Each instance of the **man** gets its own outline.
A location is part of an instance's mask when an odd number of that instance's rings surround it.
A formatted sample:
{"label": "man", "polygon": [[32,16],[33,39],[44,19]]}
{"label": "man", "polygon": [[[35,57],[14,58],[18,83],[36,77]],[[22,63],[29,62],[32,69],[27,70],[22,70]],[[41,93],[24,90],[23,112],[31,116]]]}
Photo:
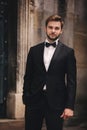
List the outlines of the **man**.
{"label": "man", "polygon": [[23,102],[25,105],[25,130],[41,130],[43,121],[43,117],[45,119],[47,130],[62,130],[63,124],[63,120],[68,118],[69,117],[73,116],[74,104],[75,100],[76,88],[76,62],[74,54],[74,50],[68,47],[59,41],[59,37],[62,33],[63,24],[64,24],[61,17],[57,15],[51,15],[46,21],[45,29],[47,37],[46,36],[45,42],[39,44],[33,47],[31,47],[27,58],[26,70],[24,78],[23,97]]}

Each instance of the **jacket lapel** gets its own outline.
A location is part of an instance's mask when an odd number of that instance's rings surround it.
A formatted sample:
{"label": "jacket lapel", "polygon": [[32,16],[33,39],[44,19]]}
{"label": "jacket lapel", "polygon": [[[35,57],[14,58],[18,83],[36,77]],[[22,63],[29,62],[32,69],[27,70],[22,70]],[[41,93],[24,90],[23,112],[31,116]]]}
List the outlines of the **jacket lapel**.
{"label": "jacket lapel", "polygon": [[43,70],[43,71],[47,72],[46,71],[43,58],[44,50],[44,42],[43,42],[40,49],[39,48],[40,52],[41,53],[37,53],[40,55],[38,55],[40,59],[40,63],[41,67]]}
{"label": "jacket lapel", "polygon": [[52,67],[55,62],[56,57],[57,59],[58,60],[61,54],[61,52],[62,44],[59,42],[57,47],[54,53],[49,66],[48,71],[49,71],[51,67],[51,65]]}

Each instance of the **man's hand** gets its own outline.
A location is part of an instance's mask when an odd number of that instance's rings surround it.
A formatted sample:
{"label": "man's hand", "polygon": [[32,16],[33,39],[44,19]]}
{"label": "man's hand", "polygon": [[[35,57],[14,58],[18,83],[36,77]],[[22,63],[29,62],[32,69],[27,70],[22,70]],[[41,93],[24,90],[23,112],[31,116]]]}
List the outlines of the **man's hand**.
{"label": "man's hand", "polygon": [[61,118],[65,119],[64,120],[68,118],[73,116],[74,114],[73,110],[69,109],[70,108],[65,108],[61,116]]}

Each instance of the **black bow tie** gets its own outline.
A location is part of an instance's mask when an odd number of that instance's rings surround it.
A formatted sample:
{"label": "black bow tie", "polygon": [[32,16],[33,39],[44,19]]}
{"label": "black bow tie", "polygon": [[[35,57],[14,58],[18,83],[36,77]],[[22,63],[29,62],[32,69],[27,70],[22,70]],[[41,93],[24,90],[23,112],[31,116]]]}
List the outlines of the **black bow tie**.
{"label": "black bow tie", "polygon": [[56,42],[52,43],[45,42],[47,43],[45,43],[46,47],[47,47],[51,46],[56,47]]}

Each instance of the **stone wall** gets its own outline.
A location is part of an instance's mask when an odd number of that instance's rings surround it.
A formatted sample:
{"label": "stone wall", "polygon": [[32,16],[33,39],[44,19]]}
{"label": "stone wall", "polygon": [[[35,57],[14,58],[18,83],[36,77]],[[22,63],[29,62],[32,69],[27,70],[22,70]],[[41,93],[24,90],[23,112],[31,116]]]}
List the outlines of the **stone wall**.
{"label": "stone wall", "polygon": [[75,2],[75,21],[74,42],[74,46],[76,54],[77,64],[77,73],[78,71],[77,76],[77,99],[76,106],[77,114],[78,118],[80,118],[84,123],[84,120],[87,121],[87,116],[86,118],[87,112],[87,103],[86,105],[87,99],[87,92],[86,94],[87,90],[87,9],[86,11],[87,1],[85,0],[78,0],[76,1]]}

